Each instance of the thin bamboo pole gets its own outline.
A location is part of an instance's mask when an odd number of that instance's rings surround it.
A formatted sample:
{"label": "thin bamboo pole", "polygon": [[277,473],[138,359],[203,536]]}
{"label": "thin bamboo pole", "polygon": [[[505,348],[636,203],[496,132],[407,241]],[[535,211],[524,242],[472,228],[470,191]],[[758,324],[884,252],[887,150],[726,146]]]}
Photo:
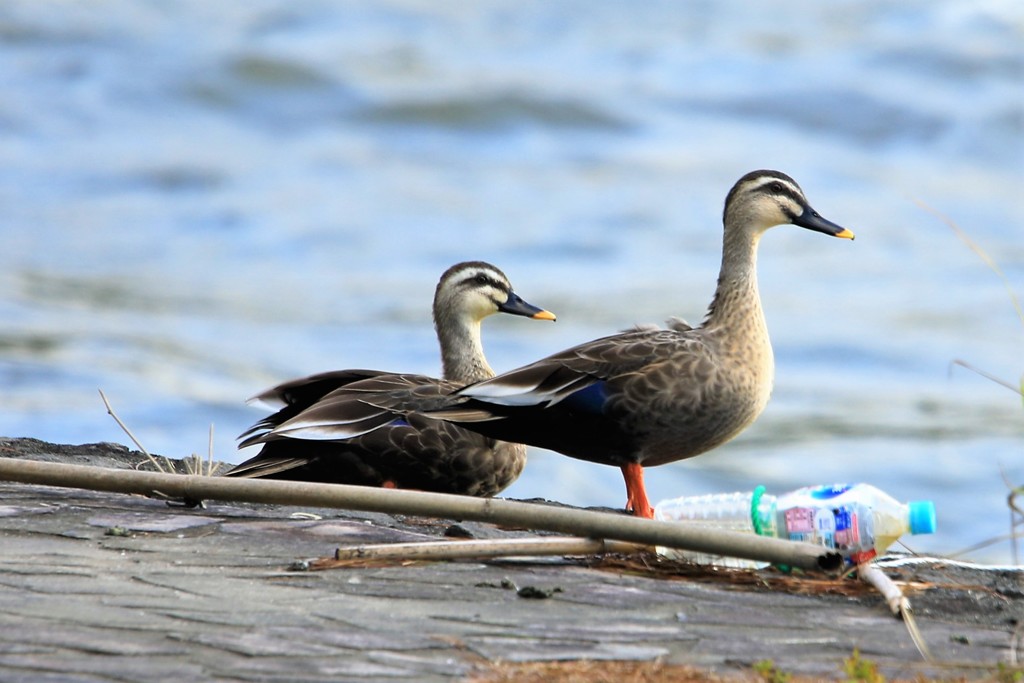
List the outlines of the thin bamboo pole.
{"label": "thin bamboo pole", "polygon": [[158,493],[172,497],[336,508],[470,520],[564,533],[591,538],[608,539],[683,549],[710,554],[738,557],[808,569],[834,570],[843,563],[840,556],[819,546],[722,530],[707,529],[682,523],[650,520],[621,515],[511,501],[412,491],[317,483],[168,474],[4,458],[0,458],[0,480],[131,494],[151,495]]}

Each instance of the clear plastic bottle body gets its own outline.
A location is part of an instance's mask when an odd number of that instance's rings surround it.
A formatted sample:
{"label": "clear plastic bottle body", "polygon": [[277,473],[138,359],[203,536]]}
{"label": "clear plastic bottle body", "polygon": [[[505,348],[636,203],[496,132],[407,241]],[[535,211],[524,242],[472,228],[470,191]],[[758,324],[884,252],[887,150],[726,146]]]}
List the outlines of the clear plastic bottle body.
{"label": "clear plastic bottle body", "polygon": [[[681,521],[817,544],[837,550],[852,564],[861,563],[884,551],[905,533],[931,533],[935,527],[934,506],[927,500],[903,504],[873,486],[865,484],[845,485],[806,487],[777,497],[763,494],[763,486],[753,492],[684,497],[659,502],[655,509],[655,519]],[[659,553],[673,558],[723,566],[756,567],[764,564],[672,549],[658,548]]]}
{"label": "clear plastic bottle body", "polygon": [[[713,528],[739,532],[758,533],[754,525],[753,507],[756,503],[758,519],[762,524],[761,535],[776,536],[776,497],[762,494],[755,503],[756,492],[738,492],[675,498],[661,501],[655,506],[655,519],[669,521],[683,521]],[[767,563],[671,548],[657,547],[657,553],[673,559],[682,559],[695,563],[737,568],[763,568]]]}

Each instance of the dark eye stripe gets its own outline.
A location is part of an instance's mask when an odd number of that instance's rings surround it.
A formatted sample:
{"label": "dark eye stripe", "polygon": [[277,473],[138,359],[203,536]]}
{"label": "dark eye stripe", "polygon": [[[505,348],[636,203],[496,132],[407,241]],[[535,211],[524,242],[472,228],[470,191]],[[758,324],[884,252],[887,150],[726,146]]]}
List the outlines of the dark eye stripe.
{"label": "dark eye stripe", "polygon": [[770,196],[783,196],[788,198],[797,204],[802,206],[805,202],[801,194],[790,186],[779,182],[771,182],[759,189],[761,192]]}
{"label": "dark eye stripe", "polygon": [[761,180],[763,181],[746,191],[751,193],[764,195],[772,197],[784,197],[789,199],[798,205],[803,206],[806,202],[800,190],[792,181],[788,182],[783,178],[773,175],[764,175],[751,180]]}
{"label": "dark eye stripe", "polygon": [[489,286],[503,292],[508,291],[508,287],[503,283],[497,280],[488,274],[476,272],[478,273],[471,273],[466,277],[459,281],[458,288],[474,289],[484,286]]}

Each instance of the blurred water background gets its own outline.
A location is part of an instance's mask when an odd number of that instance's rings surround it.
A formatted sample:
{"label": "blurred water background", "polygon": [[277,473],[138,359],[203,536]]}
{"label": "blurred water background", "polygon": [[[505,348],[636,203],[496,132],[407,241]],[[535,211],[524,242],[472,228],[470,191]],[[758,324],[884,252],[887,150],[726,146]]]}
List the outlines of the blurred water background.
{"label": "blurred water background", "polygon": [[[647,471],[651,499],[765,486],[778,493],[806,484],[865,480],[903,499],[933,499],[939,511],[939,533],[906,540],[918,552],[950,553],[1009,532],[1008,484],[1024,485],[1024,413],[1019,396],[950,362],[960,358],[1014,384],[1024,371],[1024,328],[1000,279],[924,204],[954,221],[996,260],[1019,295],[1024,293],[1024,5],[1016,0],[794,1],[783,6],[737,2],[287,2],[6,0],[0,14],[0,434],[74,443],[128,440],[102,408],[99,387],[149,450],[175,456],[205,452],[212,422],[217,459],[240,461],[233,437],[262,415],[243,400],[271,384],[311,372],[350,366],[439,373],[429,306],[439,273],[461,259],[486,259],[504,268],[523,297],[558,313],[557,325],[506,317],[486,322],[485,341],[492,366],[504,370],[611,331],[676,315],[697,323],[710,300],[719,266],[722,199],[737,177],[755,168],[778,168],[796,177],[820,213],[856,231],[853,244],[792,228],[771,231],[761,243],[760,285],[778,362],[774,398],[756,426],[713,454]],[[579,505],[623,505],[620,472],[537,449],[508,497],[545,497]],[[1009,563],[1011,546],[1006,541],[966,554],[967,559]]]}

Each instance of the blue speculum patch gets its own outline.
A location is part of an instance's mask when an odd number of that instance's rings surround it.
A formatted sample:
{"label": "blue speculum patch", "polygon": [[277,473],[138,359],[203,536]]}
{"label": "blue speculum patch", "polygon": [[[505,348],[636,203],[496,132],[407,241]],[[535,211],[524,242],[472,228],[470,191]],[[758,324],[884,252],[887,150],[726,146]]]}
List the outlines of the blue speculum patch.
{"label": "blue speculum patch", "polygon": [[603,409],[607,399],[607,394],[606,383],[601,381],[575,392],[568,397],[564,402],[570,407],[587,412],[598,414],[603,413]]}

